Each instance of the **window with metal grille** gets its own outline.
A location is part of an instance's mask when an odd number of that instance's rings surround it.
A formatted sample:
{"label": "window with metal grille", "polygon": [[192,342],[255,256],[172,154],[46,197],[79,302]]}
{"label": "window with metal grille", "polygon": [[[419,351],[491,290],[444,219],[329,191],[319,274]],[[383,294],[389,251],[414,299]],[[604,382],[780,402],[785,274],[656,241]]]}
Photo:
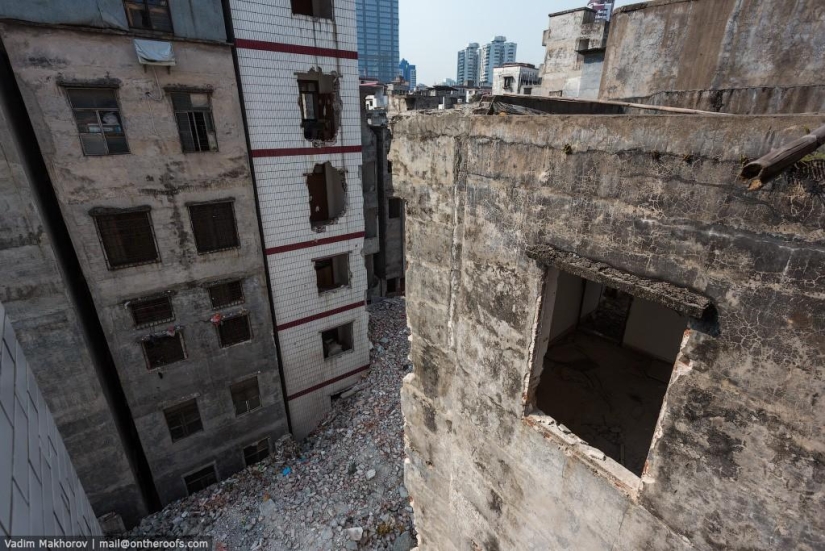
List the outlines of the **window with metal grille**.
{"label": "window with metal grille", "polygon": [[84,155],[91,156],[123,154],[129,153],[129,149],[122,123],[119,107],[114,89],[100,88],[67,88],[67,93],[79,134]]}
{"label": "window with metal grille", "polygon": [[221,347],[223,348],[244,342],[250,341],[252,337],[248,314],[223,319],[218,325],[218,331]]}
{"label": "window with metal grille", "polygon": [[184,480],[189,496],[217,482],[217,474],[214,465],[211,465],[184,477]]}
{"label": "window with metal grille", "polygon": [[111,214],[95,214],[94,217],[109,268],[114,269],[149,263],[158,262],[159,258],[149,212],[148,210],[115,213]]}
{"label": "window with metal grille", "polygon": [[173,32],[172,22],[168,0],[125,0],[124,3],[130,27],[138,29],[155,31],[169,33]]}
{"label": "window with metal grille", "polygon": [[173,442],[194,434],[203,430],[202,423],[197,405],[196,398],[164,410],[164,414],[171,438]]}
{"label": "window with metal grille", "polygon": [[[334,139],[337,130],[335,116],[335,93],[321,93],[319,80],[298,80],[301,112],[305,139],[326,141]],[[325,83],[327,88],[331,88],[335,85],[331,81]]]}
{"label": "window with metal grille", "polygon": [[298,15],[305,15],[313,17],[332,19],[333,17],[333,0],[291,0],[292,13]]}
{"label": "window with metal grille", "polygon": [[259,387],[257,376],[230,386],[230,391],[235,409],[236,415],[241,415],[257,409],[261,406]]}
{"label": "window with metal grille", "polygon": [[325,359],[333,357],[345,352],[353,349],[353,324],[349,323],[326,331],[321,332],[324,357]]}
{"label": "window with metal grille", "polygon": [[211,106],[210,95],[205,93],[173,92],[170,94],[177,123],[183,151],[190,152],[217,151],[217,143]]}
{"label": "window with metal grille", "polygon": [[401,199],[389,199],[389,218],[400,218],[403,210],[403,203]]}
{"label": "window with metal grille", "polygon": [[244,447],[243,450],[244,458],[246,466],[251,466],[265,459],[269,454],[269,439],[265,438],[249,446]]}
{"label": "window with metal grille", "polygon": [[174,313],[170,296],[163,296],[136,300],[129,303],[129,307],[136,327],[143,327],[174,320]]}
{"label": "window with metal grille", "polygon": [[165,366],[185,359],[186,357],[181,333],[176,331],[175,335],[170,336],[165,334],[150,337],[142,342],[148,366],[151,369]]}
{"label": "window with metal grille", "polygon": [[241,304],[245,301],[241,280],[240,280],[211,285],[208,289],[212,307],[215,309],[237,304]]}
{"label": "window with metal grille", "polygon": [[237,231],[234,212],[234,206],[232,201],[193,205],[189,205],[189,209],[196,246],[199,253],[208,253],[228,249],[240,247]]}

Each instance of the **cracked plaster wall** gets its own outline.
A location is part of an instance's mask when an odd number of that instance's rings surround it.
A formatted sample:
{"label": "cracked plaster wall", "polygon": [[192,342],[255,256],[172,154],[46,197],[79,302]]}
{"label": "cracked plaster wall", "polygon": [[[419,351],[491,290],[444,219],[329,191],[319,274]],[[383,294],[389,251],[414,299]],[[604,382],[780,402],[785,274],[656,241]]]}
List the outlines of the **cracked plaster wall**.
{"label": "cracked plaster wall", "polygon": [[[785,176],[770,190],[749,194],[738,177],[743,158],[754,158],[824,123],[824,116],[740,117],[664,116],[490,116],[422,113],[394,118],[392,152],[394,192],[407,201],[407,305],[414,369],[402,387],[407,459],[404,479],[413,499],[422,549],[662,549],[817,549],[825,545],[822,511],[825,504],[825,445],[821,433],[825,320],[825,203]],[[712,299],[719,315],[715,325],[694,322],[676,365],[643,479],[606,476],[598,462],[523,419],[544,267],[526,255],[527,248],[549,247],[572,252],[640,277],[666,281]]]}

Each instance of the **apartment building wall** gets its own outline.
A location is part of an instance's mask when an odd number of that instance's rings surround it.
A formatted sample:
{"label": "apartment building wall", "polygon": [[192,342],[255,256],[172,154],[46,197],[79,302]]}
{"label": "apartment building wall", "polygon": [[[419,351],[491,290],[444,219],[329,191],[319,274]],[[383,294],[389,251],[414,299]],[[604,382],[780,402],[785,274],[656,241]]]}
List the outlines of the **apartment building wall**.
{"label": "apartment building wall", "polygon": [[384,83],[390,83],[397,76],[399,61],[399,27],[398,0],[354,0],[357,20],[357,27],[359,76],[367,78],[374,78]]}
{"label": "apartment building wall", "polygon": [[[293,434],[300,438],[308,434],[330,407],[331,396],[352,384],[369,363],[365,302],[367,275],[362,254],[364,243],[364,199],[360,180],[361,148],[355,3],[335,1],[332,18],[293,14],[290,0],[278,0],[265,4],[248,0],[228,0],[226,4],[231,20],[263,230],[276,321]],[[306,139],[303,125],[299,80],[318,75],[319,70],[333,94],[337,131],[328,139]],[[308,180],[316,167],[326,164],[344,180],[344,210],[326,223],[312,226]],[[319,293],[314,260],[346,254],[350,280],[345,286]],[[352,323],[352,349],[325,359],[322,332]],[[330,7],[330,3],[318,2],[312,5]]]}
{"label": "apartment building wall", "polygon": [[16,337],[11,320],[0,302],[0,535],[5,537],[18,536],[97,536],[102,532],[54,419],[38,386],[36,378]]}
{"label": "apartment building wall", "polygon": [[486,85],[491,85],[493,80],[493,71],[495,67],[514,62],[516,58],[517,44],[510,42],[506,42],[506,37],[500,36],[496,36],[492,41],[482,45],[479,50],[478,59],[479,72],[477,84]]}
{"label": "apartment building wall", "polygon": [[[176,62],[172,68],[139,65],[132,36],[4,23],[0,33],[7,48],[67,226],[95,304],[162,503],[187,495],[184,476],[213,465],[216,480],[245,467],[243,448],[266,438],[274,440],[288,431],[280,383],[255,204],[230,46],[219,42],[171,40]],[[129,154],[84,156],[69,96],[71,86],[114,90],[129,150]],[[158,261],[117,268],[111,268],[96,216],[123,212],[127,209],[148,211]],[[171,98],[174,92],[208,94],[217,146],[205,151],[184,153]],[[238,245],[214,252],[201,252],[196,244],[191,206],[208,202],[231,202]],[[173,442],[164,411],[194,398],[203,429]],[[169,297],[174,318],[147,326],[137,326],[132,310],[144,297]],[[251,412],[237,415],[229,385],[256,377],[261,405]],[[149,361],[150,344],[169,336],[182,335],[184,358],[160,366]],[[207,287],[230,280],[242,282],[241,302],[214,309]],[[218,333],[230,317],[247,315],[251,335],[233,346],[223,346]]]}
{"label": "apartment building wall", "polygon": [[98,336],[84,323],[84,319],[95,314],[82,281],[77,281],[75,254],[67,240],[60,216],[51,215],[57,208],[44,166],[38,160],[39,151],[32,144],[33,139],[25,129],[25,115],[4,50],[0,49],[0,214],[0,297],[6,312],[5,328],[10,331],[13,325],[20,356],[25,355],[62,439],[97,515],[117,512],[126,522],[134,522],[148,512],[130,444],[129,427],[123,426],[127,412],[117,412],[107,376],[107,351],[99,348]]}

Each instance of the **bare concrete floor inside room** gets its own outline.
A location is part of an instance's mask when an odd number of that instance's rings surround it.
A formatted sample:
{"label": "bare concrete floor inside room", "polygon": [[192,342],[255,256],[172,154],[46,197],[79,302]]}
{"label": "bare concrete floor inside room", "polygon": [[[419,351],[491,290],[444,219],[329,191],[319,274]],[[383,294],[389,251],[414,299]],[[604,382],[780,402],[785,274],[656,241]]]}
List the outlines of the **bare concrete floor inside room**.
{"label": "bare concrete floor inside room", "polygon": [[578,329],[568,336],[550,345],[544,359],[544,369],[536,395],[536,404],[540,410],[566,426],[575,434],[636,474],[641,476],[673,366],[650,356],[622,346],[612,340]]}

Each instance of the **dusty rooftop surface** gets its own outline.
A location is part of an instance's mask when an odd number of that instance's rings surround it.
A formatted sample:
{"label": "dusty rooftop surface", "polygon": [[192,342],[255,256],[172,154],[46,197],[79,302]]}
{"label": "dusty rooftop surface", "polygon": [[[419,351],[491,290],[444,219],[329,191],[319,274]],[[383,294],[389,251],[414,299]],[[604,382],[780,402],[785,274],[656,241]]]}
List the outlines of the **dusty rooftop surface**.
{"label": "dusty rooftop surface", "polygon": [[403,423],[399,402],[399,391],[403,376],[410,371],[408,334],[404,299],[390,299],[370,306],[369,336],[374,348],[371,353],[371,369],[350,395],[344,394],[324,421],[304,442],[296,443],[287,437],[274,444],[270,458],[144,519],[130,535],[207,535],[215,537],[216,549],[286,550],[357,549],[408,551],[414,544],[412,510],[403,481]]}

